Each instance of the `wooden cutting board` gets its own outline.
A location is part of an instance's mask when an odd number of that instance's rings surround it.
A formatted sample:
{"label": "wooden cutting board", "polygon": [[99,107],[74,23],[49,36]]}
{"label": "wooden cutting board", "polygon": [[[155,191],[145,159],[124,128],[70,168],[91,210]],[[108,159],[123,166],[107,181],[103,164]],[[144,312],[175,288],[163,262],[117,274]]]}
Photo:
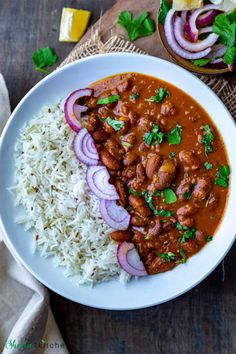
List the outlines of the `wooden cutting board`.
{"label": "wooden cutting board", "polygon": [[[99,33],[103,41],[105,41],[113,34],[125,39],[128,39],[126,31],[121,27],[117,25],[117,20],[120,12],[123,11],[128,10],[132,11],[135,17],[144,11],[148,11],[151,15],[151,18],[155,20],[159,6],[159,0],[118,0],[114,6],[103,15],[100,19],[94,26],[90,28],[81,40],[76,46],[77,48],[87,41],[86,40],[90,38],[92,31],[99,29]],[[161,58],[166,59],[171,61],[170,57],[161,43],[161,41],[158,32],[157,28],[156,31],[153,35],[146,37],[141,38],[135,41],[135,45],[139,48],[145,51],[150,54]]]}

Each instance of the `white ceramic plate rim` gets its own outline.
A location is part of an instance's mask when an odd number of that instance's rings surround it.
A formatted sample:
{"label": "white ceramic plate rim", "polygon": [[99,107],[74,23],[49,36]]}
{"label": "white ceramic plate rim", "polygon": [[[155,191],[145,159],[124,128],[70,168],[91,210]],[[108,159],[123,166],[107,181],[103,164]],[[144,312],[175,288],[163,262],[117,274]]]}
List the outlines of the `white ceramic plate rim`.
{"label": "white ceramic plate rim", "polygon": [[[4,202],[0,206],[0,225],[3,229],[6,240],[10,247],[24,265],[36,278],[53,291],[69,299],[91,307],[116,310],[129,310],[156,305],[172,299],[191,289],[208,276],[222,260],[232,245],[235,238],[236,220],[232,215],[236,205],[236,196],[232,192],[236,187],[236,160],[232,159],[235,147],[236,135],[235,123],[229,112],[220,100],[203,82],[181,67],[158,58],[139,54],[118,53],[97,55],[74,62],[54,72],[34,86],[21,101],[15,109],[6,125],[1,137],[0,146],[0,164],[6,167],[0,178],[0,196],[5,197]],[[162,78],[178,86],[195,98],[208,112],[212,116],[212,111],[222,116],[222,120],[212,117],[219,128],[225,141],[231,165],[231,186],[229,199],[224,218],[212,242],[207,245],[203,250],[189,260],[186,264],[176,267],[173,271],[132,281],[125,286],[120,284],[117,280],[97,285],[93,288],[75,285],[70,279],[64,277],[61,268],[53,268],[51,259],[46,260],[37,255],[30,255],[29,233],[24,232],[23,227],[15,224],[13,220],[14,214],[13,200],[6,194],[6,180],[10,175],[9,171],[14,171],[12,152],[13,145],[20,125],[19,120],[23,122],[29,119],[21,118],[23,113],[27,118],[27,111],[31,111],[37,114],[39,108],[35,100],[35,94],[39,103],[51,98],[50,87],[57,83],[62,83],[65,75],[69,82],[63,89],[64,98],[74,89],[83,87],[82,81],[87,85],[104,77],[126,71],[134,71]],[[73,76],[77,72],[81,84],[75,85]],[[22,234],[21,242],[13,235],[14,231]],[[10,209],[13,213],[11,219],[7,213]],[[222,236],[223,232],[228,235],[227,239]],[[85,73],[82,69],[90,69]],[[59,84],[57,89],[62,92]],[[9,169],[7,165],[10,160]]]}

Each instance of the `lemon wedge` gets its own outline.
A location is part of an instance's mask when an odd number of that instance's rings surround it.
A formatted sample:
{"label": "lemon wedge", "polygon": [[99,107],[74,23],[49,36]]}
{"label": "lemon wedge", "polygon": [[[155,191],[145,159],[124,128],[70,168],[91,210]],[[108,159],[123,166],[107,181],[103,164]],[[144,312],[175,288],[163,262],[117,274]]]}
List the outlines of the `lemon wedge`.
{"label": "lemon wedge", "polygon": [[91,15],[91,12],[84,10],[75,9],[71,8],[63,8],[62,13],[60,27],[59,41],[64,42],[76,42],[81,38],[85,31],[88,25],[89,19]]}
{"label": "lemon wedge", "polygon": [[190,10],[202,7],[204,5],[203,0],[173,0],[172,8],[177,11],[188,10]]}

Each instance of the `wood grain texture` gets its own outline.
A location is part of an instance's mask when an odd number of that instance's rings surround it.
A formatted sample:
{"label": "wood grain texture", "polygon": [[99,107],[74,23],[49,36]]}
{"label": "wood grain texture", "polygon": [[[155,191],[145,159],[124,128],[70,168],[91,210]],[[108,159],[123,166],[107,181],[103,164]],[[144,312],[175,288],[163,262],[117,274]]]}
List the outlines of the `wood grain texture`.
{"label": "wood grain texture", "polygon": [[[225,272],[222,271],[222,266],[218,266],[216,270],[203,282],[185,295],[160,306],[142,310],[125,312],[96,310],[68,301],[51,291],[51,307],[71,354],[209,354],[236,354],[236,261],[235,257],[236,247],[235,245],[225,259]],[[79,1],[59,0],[0,0],[0,70],[5,76],[10,93],[12,109],[30,88],[45,75],[34,71],[31,59],[31,53],[40,46],[48,45],[53,47],[59,55],[61,62],[73,47],[73,44],[58,42],[58,31],[62,6],[86,8],[93,12],[92,24],[99,18],[101,9],[106,10],[114,4],[115,0],[83,0]],[[135,16],[144,9],[155,12],[156,1],[121,0],[123,6],[127,9],[132,9],[135,3]],[[114,9],[105,15],[108,28],[113,30],[120,8],[117,2]],[[150,47],[143,38],[135,43],[146,51]],[[153,49],[157,55],[159,50],[153,41]],[[102,27],[104,31],[103,36],[110,34]],[[230,75],[230,79],[235,80],[235,75]],[[121,35],[125,35],[122,29],[119,29]]]}

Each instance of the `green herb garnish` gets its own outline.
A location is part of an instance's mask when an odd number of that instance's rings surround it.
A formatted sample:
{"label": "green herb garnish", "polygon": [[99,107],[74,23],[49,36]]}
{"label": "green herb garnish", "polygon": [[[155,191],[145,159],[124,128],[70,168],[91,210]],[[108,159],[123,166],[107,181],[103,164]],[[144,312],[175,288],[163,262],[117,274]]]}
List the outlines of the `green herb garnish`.
{"label": "green herb garnish", "polygon": [[35,65],[35,69],[46,74],[49,74],[49,71],[42,68],[53,66],[51,65],[55,64],[58,58],[58,57],[52,48],[48,47],[44,47],[39,49],[32,54],[32,59]]}
{"label": "green herb garnish", "polygon": [[110,117],[107,117],[105,120],[107,124],[111,126],[115,131],[119,131],[120,130],[124,127],[125,123],[122,121],[116,120]]}
{"label": "green herb garnish", "polygon": [[146,234],[148,235],[145,235],[144,239],[146,240],[150,240],[152,236],[151,234]]}
{"label": "green herb garnish", "polygon": [[220,186],[224,188],[228,187],[229,181],[229,177],[230,171],[228,166],[227,165],[223,165],[221,166],[220,166],[216,174],[215,180],[215,184]]}
{"label": "green herb garnish", "polygon": [[169,155],[172,159],[173,158],[176,156],[175,152],[170,152]]}
{"label": "green herb garnish", "polygon": [[176,226],[175,224],[177,230],[182,231],[180,230],[184,230],[183,229],[182,225],[178,222],[176,222]]}
{"label": "green herb garnish", "polygon": [[156,95],[152,96],[148,99],[145,100],[149,102],[154,102],[161,103],[164,99],[165,98],[170,96],[170,92],[165,88],[163,88],[161,87],[156,93]]}
{"label": "green herb garnish", "polygon": [[98,99],[97,102],[97,104],[107,104],[116,102],[120,99],[120,95],[112,95],[110,96]]}
{"label": "green herb garnish", "polygon": [[167,204],[171,204],[176,202],[177,201],[177,197],[175,193],[171,188],[168,188],[164,190],[163,193],[166,205]]}
{"label": "green herb garnish", "polygon": [[157,190],[157,192],[156,190],[153,194],[153,196],[157,197],[161,196],[161,192]]}
{"label": "green herb garnish", "polygon": [[167,14],[171,7],[171,4],[169,3],[165,0],[161,0],[160,5],[160,7],[158,17],[158,22],[163,25],[164,25],[165,19]]}
{"label": "green herb garnish", "polygon": [[130,96],[131,101],[132,100],[136,100],[140,97],[140,93],[135,93],[131,95]]}
{"label": "green herb garnish", "polygon": [[145,191],[143,194],[146,202],[151,210],[152,210],[155,215],[157,212],[157,210],[154,204],[154,201],[150,192],[149,191]]}
{"label": "green herb garnish", "polygon": [[156,210],[158,211],[154,214],[165,217],[170,217],[175,214],[173,213],[175,212],[168,211],[170,210],[162,209],[160,210]]}
{"label": "green herb garnish", "polygon": [[125,141],[122,141],[122,145],[128,148],[133,147],[133,145]]}
{"label": "green herb garnish", "polygon": [[157,255],[162,258],[167,262],[170,262],[175,261],[176,258],[174,253],[173,252],[170,252],[166,253],[158,253]]}
{"label": "green herb garnish", "polygon": [[122,11],[119,15],[117,24],[119,25],[126,29],[128,36],[129,40],[132,42],[141,37],[148,36],[154,33],[155,31],[155,23],[150,17],[150,16],[149,12],[145,11],[139,16],[137,18],[133,19],[133,15],[131,11]]}
{"label": "green herb garnish", "polygon": [[205,125],[204,128],[205,134],[203,140],[202,138],[202,142],[205,146],[205,153],[207,157],[208,153],[213,152],[213,149],[212,144],[214,140],[214,137],[212,133],[209,125]]}
{"label": "green herb garnish", "polygon": [[213,166],[211,163],[207,162],[205,162],[204,165],[207,171],[211,170]]}
{"label": "green herb garnish", "polygon": [[192,60],[192,63],[196,66],[202,67],[206,65],[213,60],[211,59],[206,58],[202,58],[200,59]]}
{"label": "green herb garnish", "polygon": [[206,239],[208,243],[209,242],[213,240],[213,237],[209,235],[208,235]]}
{"label": "green herb garnish", "polygon": [[182,236],[179,240],[180,243],[184,243],[188,239],[192,240],[195,239],[196,233],[196,229],[194,228],[190,228],[186,226],[184,226],[183,229],[186,230]]}
{"label": "green herb garnish", "polygon": [[176,145],[180,144],[182,137],[181,138],[182,130],[182,126],[178,125],[177,124],[176,128],[173,129],[168,135],[168,139],[169,145]]}
{"label": "green herb garnish", "polygon": [[184,192],[182,196],[186,199],[189,199],[187,200],[191,199],[191,196],[195,186],[197,185],[192,183],[191,183],[188,191]]}
{"label": "green herb garnish", "polygon": [[217,16],[215,18],[212,29],[213,32],[219,35],[219,40],[220,42],[228,47],[226,52],[223,57],[223,62],[227,64],[232,64],[236,62],[236,48],[235,44],[236,26],[236,12],[235,10],[230,13],[226,14],[220,14]]}
{"label": "green herb garnish", "polygon": [[183,251],[185,250],[181,248],[179,251],[179,253],[182,259],[181,258],[181,263],[186,263],[187,259],[187,255],[185,251]]}
{"label": "green herb garnish", "polygon": [[132,210],[132,206],[130,205],[128,205],[125,209],[128,211]]}
{"label": "green herb garnish", "polygon": [[146,133],[144,136],[144,141],[149,145],[154,145],[162,143],[164,138],[165,134],[159,131],[159,129],[158,125],[154,124],[152,126],[152,131],[150,133]]}
{"label": "green herb garnish", "polygon": [[143,195],[143,192],[137,192],[135,189],[131,188],[129,190],[130,195],[131,194],[139,197]]}

